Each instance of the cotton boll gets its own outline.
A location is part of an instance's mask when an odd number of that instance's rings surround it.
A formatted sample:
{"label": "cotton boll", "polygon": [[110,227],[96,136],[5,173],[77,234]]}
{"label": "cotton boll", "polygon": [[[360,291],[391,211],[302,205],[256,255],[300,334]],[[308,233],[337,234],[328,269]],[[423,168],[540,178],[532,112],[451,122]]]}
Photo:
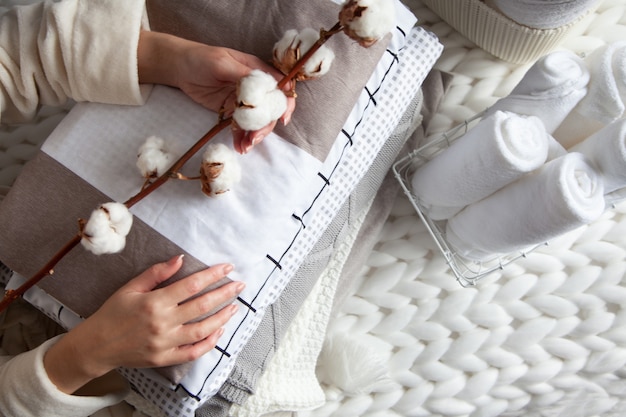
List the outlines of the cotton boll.
{"label": "cotton boll", "polygon": [[[289,74],[298,61],[304,56],[320,37],[319,32],[311,28],[307,28],[299,32],[293,29],[286,31],[282,38],[275,44],[273,52],[273,64],[284,74]],[[330,68],[335,56],[333,51],[325,45],[322,45],[307,61],[295,77],[298,81],[317,78],[327,73]]]}
{"label": "cotton boll", "polygon": [[163,139],[156,136],[149,136],[139,150],[137,162],[137,166],[144,178],[155,178],[161,176],[169,166],[173,156],[165,150],[165,142]]}
{"label": "cotton boll", "polygon": [[335,57],[334,51],[324,45],[322,45],[305,64],[303,68],[304,76],[308,79],[318,78],[324,75],[328,72]]}
{"label": "cotton boll", "polygon": [[97,255],[116,253],[121,251],[125,246],[126,235],[128,234],[132,225],[132,215],[125,205],[120,203],[110,202],[102,205],[97,209],[93,211],[88,221],[81,226],[81,244],[88,250]]}
{"label": "cotton boll", "polygon": [[126,236],[130,231],[133,221],[132,215],[128,209],[124,204],[115,202],[110,202],[102,204],[101,209],[108,213],[110,223],[112,228],[114,229],[116,233],[122,236]]}
{"label": "cotton boll", "polygon": [[395,14],[395,6],[393,0],[349,0],[343,7],[339,15],[339,20],[344,27],[344,31],[348,36],[357,41],[364,47],[369,47],[388,33],[394,28],[396,19]]}
{"label": "cotton boll", "polygon": [[303,45],[298,43],[298,31],[294,29],[290,29],[285,32],[280,40],[275,43],[273,50],[273,65],[284,74],[288,74],[300,58],[302,53]]}
{"label": "cotton boll", "polygon": [[203,155],[203,160],[201,170],[202,191],[208,196],[213,196],[224,193],[241,180],[241,167],[234,151],[222,143],[212,143],[207,146]]}
{"label": "cotton boll", "polygon": [[269,74],[259,70],[253,70],[249,75],[241,79],[238,85],[237,98],[237,105],[233,115],[233,119],[242,130],[258,130],[281,117],[287,109],[287,99],[283,92],[277,89],[277,81]]}

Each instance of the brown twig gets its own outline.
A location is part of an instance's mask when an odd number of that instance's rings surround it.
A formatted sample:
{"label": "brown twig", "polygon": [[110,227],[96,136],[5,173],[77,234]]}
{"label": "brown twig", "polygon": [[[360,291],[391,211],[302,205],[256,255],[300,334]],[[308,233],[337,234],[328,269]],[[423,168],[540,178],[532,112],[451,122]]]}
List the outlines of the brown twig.
{"label": "brown twig", "polygon": [[218,123],[202,137],[162,175],[124,203],[129,208],[130,208],[166,182],[177,175],[180,170],[189,159],[203,147],[218,133],[231,124],[232,118],[225,118]]}
{"label": "brown twig", "polygon": [[29,289],[38,283],[42,279],[47,276],[53,274],[53,270],[57,263],[75,247],[80,242],[81,236],[77,233],[73,238],[66,243],[44,266],[29,279],[15,290],[7,290],[4,297],[0,302],[0,312],[7,308],[9,304],[22,295]]}
{"label": "brown twig", "polygon": [[[161,176],[154,181],[146,186],[142,187],[141,191],[123,203],[129,208],[137,203],[161,186],[181,169],[184,164],[219,132],[225,128],[231,123],[231,119],[228,118],[221,121],[217,124],[202,137]],[[7,290],[3,298],[0,302],[0,313],[10,304],[45,277],[52,274],[55,266],[66,255],[76,246],[80,243],[82,237],[79,233],[64,245],[42,268],[23,284],[14,290]]]}
{"label": "brown twig", "polygon": [[278,83],[278,88],[283,89],[288,82],[294,79],[298,73],[315,52],[331,37],[336,34],[342,31],[343,27],[340,22],[337,22],[331,29],[327,31],[323,29],[320,32],[320,37],[302,57],[298,61],[287,75],[281,79]]}
{"label": "brown twig", "polygon": [[[172,178],[176,178],[177,174],[187,161],[204,146],[218,133],[231,124],[232,117],[224,118],[220,115],[218,123],[202,137],[162,175],[152,182],[144,186],[138,193],[124,203],[129,209]],[[52,274],[54,268],[60,260],[81,242],[81,235],[77,234],[71,239],[35,274],[17,289],[6,291],[4,296],[0,303],[0,312],[7,308],[9,304],[19,297],[45,277]],[[320,37],[295,65],[290,72],[279,81],[278,88],[283,90],[288,82],[292,80],[308,60],[329,38],[343,30],[343,26],[338,22],[329,30],[320,30]]]}

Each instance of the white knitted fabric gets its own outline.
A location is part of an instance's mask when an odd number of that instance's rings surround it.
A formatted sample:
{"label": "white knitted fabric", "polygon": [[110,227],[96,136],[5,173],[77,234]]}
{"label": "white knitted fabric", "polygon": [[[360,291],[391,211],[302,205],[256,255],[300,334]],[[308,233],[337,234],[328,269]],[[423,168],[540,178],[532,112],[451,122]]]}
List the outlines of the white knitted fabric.
{"label": "white knitted fabric", "polygon": [[[359,279],[360,285],[330,325],[328,339],[341,335],[347,339],[368,338],[370,345],[389,357],[387,368],[391,381],[368,392],[352,393],[345,389],[345,383],[321,357],[319,374],[327,393],[326,404],[314,412],[297,414],[310,417],[341,416],[393,417],[421,416],[521,416],[614,417],[626,415],[626,204],[608,211],[596,222],[560,238],[469,288],[459,286],[431,237],[405,196],[399,196],[392,214]],[[435,32],[446,48],[435,67],[455,74],[453,84],[431,126],[431,134],[443,132],[480,112],[513,89],[530,65],[518,65],[504,62],[477,48],[416,0],[406,0],[423,25]],[[626,1],[604,1],[591,18],[560,46],[583,55],[610,41],[626,38]]]}
{"label": "white knitted fabric", "polygon": [[324,404],[325,396],[316,376],[316,364],[323,345],[335,295],[343,267],[349,255],[360,228],[367,214],[368,206],[350,227],[346,235],[334,253],[328,265],[322,273],[292,322],[260,380],[255,392],[242,406],[233,405],[231,411],[232,417],[255,417],[275,412],[308,410]]}

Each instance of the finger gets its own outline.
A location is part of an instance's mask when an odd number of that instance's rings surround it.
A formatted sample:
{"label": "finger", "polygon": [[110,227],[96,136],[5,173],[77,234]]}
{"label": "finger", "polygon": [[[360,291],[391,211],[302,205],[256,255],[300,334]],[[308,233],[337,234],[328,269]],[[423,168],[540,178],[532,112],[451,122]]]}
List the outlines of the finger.
{"label": "finger", "polygon": [[241,292],[246,285],[242,282],[232,282],[200,295],[193,299],[178,306],[176,314],[181,323],[188,323],[200,317],[207,315],[226,303],[235,299]]}
{"label": "finger", "polygon": [[250,140],[248,139],[250,132],[239,128],[233,125],[232,130],[233,140],[233,144],[234,148],[237,152],[241,154],[245,153],[244,143],[248,142]]}
{"label": "finger", "polygon": [[255,131],[251,131],[247,137],[242,141],[242,146],[245,153],[249,152],[254,146],[259,144],[268,134],[272,132],[278,122],[274,121],[264,127],[260,129]]}
{"label": "finger", "polygon": [[222,327],[235,315],[239,307],[235,304],[231,304],[214,314],[200,321],[187,323],[182,326],[176,340],[181,344],[179,346],[198,343],[203,340]]}
{"label": "finger", "polygon": [[226,60],[222,62],[223,67],[219,77],[221,81],[235,84],[242,78],[248,75],[253,69],[257,69],[274,74],[276,70],[256,56],[230,49],[224,48],[225,51],[229,54],[231,59]]}
{"label": "finger", "polygon": [[159,263],[152,266],[126,284],[122,289],[130,289],[139,292],[147,292],[151,291],[161,283],[173,276],[181,268],[183,261],[183,255],[178,255],[165,262]]}
{"label": "finger", "polygon": [[291,120],[292,115],[295,110],[296,105],[296,101],[295,97],[288,97],[287,100],[287,108],[285,112],[281,117],[281,122],[286,126]]}
{"label": "finger", "polygon": [[176,305],[185,300],[196,295],[213,283],[223,278],[234,269],[232,264],[219,264],[188,276],[166,287],[159,289],[160,294]]}
{"label": "finger", "polygon": [[230,55],[238,62],[244,66],[248,68],[248,74],[251,69],[259,69],[265,72],[272,74],[275,78],[279,79],[282,75],[278,70],[261,59],[257,56],[246,53],[236,50],[228,49]]}
{"label": "finger", "polygon": [[223,103],[221,111],[222,111],[222,117],[227,118],[232,116],[234,112],[236,105],[236,96],[234,91],[233,90],[226,98]]}
{"label": "finger", "polygon": [[214,348],[217,344],[224,332],[224,328],[220,328],[204,339],[192,344],[183,345],[178,348],[174,362],[179,363],[189,362],[197,359]]}

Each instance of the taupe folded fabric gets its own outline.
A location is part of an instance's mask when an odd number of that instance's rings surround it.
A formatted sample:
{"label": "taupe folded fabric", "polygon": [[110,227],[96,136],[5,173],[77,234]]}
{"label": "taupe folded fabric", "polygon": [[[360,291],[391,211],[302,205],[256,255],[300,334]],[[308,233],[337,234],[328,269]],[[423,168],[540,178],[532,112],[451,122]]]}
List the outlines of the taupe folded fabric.
{"label": "taupe folded fabric", "polygon": [[[43,152],[40,151],[33,160],[26,164],[8,196],[0,203],[0,260],[13,270],[28,278],[37,272],[41,266],[46,264],[61,247],[72,238],[74,229],[78,233],[78,219],[110,199]],[[81,316],[86,317],[95,312],[104,301],[123,284],[153,264],[167,260],[174,254],[186,253],[184,265],[179,272],[163,285],[208,267],[135,217],[132,231],[127,238],[126,249],[122,252],[104,257],[95,255],[85,250],[79,245],[58,263],[56,269],[59,279],[55,279],[55,274],[43,279],[38,285]]]}
{"label": "taupe folded fabric", "polygon": [[[330,29],[338,20],[340,6],[328,0],[185,0],[174,2],[170,0],[146,0],[151,29],[172,34],[212,45],[229,47],[255,55],[267,62],[271,62],[273,46],[288,29],[300,30],[308,27]],[[277,133],[319,159],[324,160],[359,95],[386,48],[390,36],[365,49],[343,34],[337,34],[326,43],[334,52],[336,57],[329,72],[320,79],[297,83],[297,109],[290,124],[285,127],[279,124],[276,129]]]}

